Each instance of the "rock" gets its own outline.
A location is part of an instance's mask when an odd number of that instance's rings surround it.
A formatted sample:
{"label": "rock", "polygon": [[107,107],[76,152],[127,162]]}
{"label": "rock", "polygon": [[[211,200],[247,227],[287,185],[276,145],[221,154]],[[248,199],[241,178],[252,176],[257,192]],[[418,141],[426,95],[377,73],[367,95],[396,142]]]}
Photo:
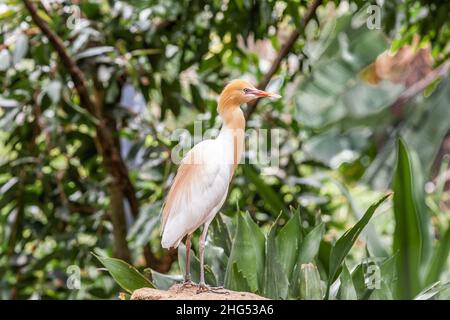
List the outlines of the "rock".
{"label": "rock", "polygon": [[150,288],[142,288],[134,291],[131,297],[131,300],[267,300],[265,298],[255,294],[247,292],[240,292],[224,289],[215,290],[221,293],[207,292],[197,293],[197,287],[195,286],[187,288],[182,288],[180,284],[177,284],[172,286],[169,290],[161,290]]}

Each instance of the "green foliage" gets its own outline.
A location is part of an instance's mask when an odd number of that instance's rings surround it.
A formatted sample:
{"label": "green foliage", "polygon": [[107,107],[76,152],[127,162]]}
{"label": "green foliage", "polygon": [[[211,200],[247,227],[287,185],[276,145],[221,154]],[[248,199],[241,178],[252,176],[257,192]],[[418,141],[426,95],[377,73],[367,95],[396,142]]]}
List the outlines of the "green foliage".
{"label": "green foliage", "polygon": [[271,241],[275,240],[276,248],[271,248],[272,253],[277,251],[279,254],[279,261],[281,262],[285,275],[286,273],[289,279],[293,271],[295,263],[296,264],[298,252],[304,252],[301,248],[303,242],[304,244],[303,238],[300,217],[300,213],[295,212],[293,216],[279,231],[277,236],[275,237],[276,228],[273,225],[269,234],[269,238],[271,238]]}
{"label": "green foliage", "polygon": [[419,193],[415,192],[419,186],[413,180],[411,161],[405,148],[404,144],[400,139],[398,149],[398,163],[393,185],[394,195],[394,210],[396,222],[396,227],[394,235],[394,242],[393,246],[394,252],[398,252],[397,264],[399,273],[398,290],[399,296],[405,299],[411,298],[418,293],[420,286],[420,266],[422,258],[423,246],[426,235],[422,233],[422,226],[426,227],[422,217],[425,213],[421,211],[422,205],[418,202],[422,200],[418,198]]}
{"label": "green foliage", "polygon": [[113,258],[104,257],[96,256],[96,257],[105,267],[117,283],[125,290],[129,293],[131,293],[135,290],[146,287],[154,288],[153,284],[143,275],[137,271],[134,267],[121,260]]}
{"label": "green foliage", "polygon": [[[402,89],[389,83],[381,83],[377,86],[373,87],[361,80],[358,75],[361,70],[375,60],[377,56],[388,47],[381,31],[368,29],[365,24],[361,23],[355,27],[355,19],[349,14],[341,17],[335,21],[336,26],[331,34],[327,34],[325,39],[320,39],[323,43],[322,53],[315,63],[313,71],[300,85],[297,100],[297,119],[308,127],[316,129],[325,128],[337,123],[344,123],[348,120],[355,121],[359,119],[365,119],[379,113],[393,102]],[[306,145],[308,151],[314,152],[308,148],[333,149],[338,148],[341,143],[321,147],[317,137]]]}
{"label": "green foliage", "polygon": [[450,109],[445,107],[450,98],[450,84],[448,79],[443,79],[429,97],[419,97],[417,103],[412,103],[407,106],[408,112],[402,123],[396,127],[391,135],[392,138],[383,146],[370,166],[365,173],[364,180],[369,182],[377,188],[383,188],[387,186],[391,180],[395,163],[396,136],[401,136],[404,140],[417,154],[422,165],[421,171],[426,176],[428,175],[439,150],[441,141],[450,128],[450,124],[439,120],[450,116]]}
{"label": "green foliage", "polygon": [[302,264],[300,267],[300,299],[307,300],[321,300],[323,296],[320,277],[319,273],[315,265],[310,263],[306,264]]}
{"label": "green foliage", "polygon": [[319,251],[320,241],[323,235],[324,231],[324,225],[321,223],[315,227],[307,234],[305,236],[300,246],[298,262],[300,265],[305,263],[312,262]]}
{"label": "green foliage", "polygon": [[268,208],[275,217],[281,212],[287,215],[288,210],[285,205],[283,201],[277,193],[269,186],[268,186],[251,165],[243,165],[243,171],[244,175],[248,178],[250,182],[254,184],[257,190],[257,193],[262,197],[266,203],[267,201]]}
{"label": "green foliage", "polygon": [[450,229],[449,227],[443,236],[439,244],[437,244],[437,248],[435,249],[428,268],[424,284],[426,285],[434,283],[439,280],[440,276],[444,271],[446,266],[450,251]]}
{"label": "green foliage", "polygon": [[367,224],[373,215],[375,211],[381,203],[383,203],[389,195],[386,195],[368,209],[364,215],[351,229],[347,230],[341,238],[339,238],[335,245],[331,248],[328,278],[327,295],[328,297],[329,287],[334,281],[341,267],[342,263],[352,247],[363,229]]}
{"label": "green foliage", "polygon": [[356,292],[350,272],[349,271],[344,261],[342,268],[342,272],[340,278],[341,284],[339,288],[338,298],[342,300],[356,300],[357,296]]}
{"label": "green foliage", "polygon": [[[102,117],[120,151],[120,160],[101,153],[97,130],[100,120],[84,108],[71,77],[48,40],[32,21],[21,0],[9,0],[0,5],[0,299],[105,299],[115,297],[120,290],[130,291],[146,285],[166,289],[183,278],[186,250],[183,244],[171,258],[161,247],[159,231],[160,209],[176,169],[170,154],[179,141],[172,138],[176,128],[185,130],[188,145],[200,119],[202,133],[220,126],[215,101],[223,85],[232,78],[245,77],[255,84],[262,79],[291,31],[301,26],[309,1],[134,1],[84,0],[78,5],[82,14],[77,27],[73,27],[72,4],[65,1],[46,6],[34,1],[40,15],[65,44],[86,78],[90,95],[100,103]],[[450,110],[450,84],[446,73],[403,104],[401,113],[393,106],[408,89],[391,78],[372,84],[363,77],[384,50],[396,51],[419,35],[418,46],[431,48],[430,68],[435,68],[449,59],[449,4],[441,1],[403,0],[385,1],[381,7],[381,28],[367,28],[368,2],[355,0],[344,6],[340,1],[324,1],[282,61],[268,88],[283,95],[283,99],[267,102],[262,99],[246,126],[253,129],[279,129],[279,163],[273,167],[253,162],[251,151],[244,155],[245,164],[238,166],[224,206],[210,226],[205,257],[207,283],[237,290],[250,291],[276,299],[448,299],[450,235],[447,152]],[[104,163],[122,161],[127,175],[138,208],[124,198],[124,241],[131,254],[128,263],[113,258],[115,244],[112,214],[118,203],[110,188],[116,183]],[[67,284],[72,266],[80,269],[81,290],[68,290]],[[198,282],[198,234],[194,234],[191,267],[193,279]],[[103,249],[98,258],[111,274],[98,271],[98,260],[90,252]],[[151,266],[159,270],[149,270],[151,281],[138,271]],[[393,189],[393,201],[381,201]]]}
{"label": "green foliage", "polygon": [[[224,287],[238,291],[251,291],[273,299],[299,298],[304,299],[322,299],[324,295],[322,282],[328,281],[328,288],[334,282],[334,278],[338,276],[341,270],[340,266],[352,247],[358,236],[373,214],[376,209],[387,197],[387,195],[369,208],[363,218],[352,228],[345,233],[332,247],[329,264],[330,268],[328,279],[322,280],[318,269],[315,264],[320,244],[323,240],[324,223],[320,223],[309,232],[301,225],[299,212],[292,212],[292,216],[281,229],[279,223],[280,218],[275,221],[267,234],[263,234],[248,213],[238,214],[236,231],[232,243],[232,248],[225,271]],[[350,287],[352,282],[348,269],[344,265],[344,271],[341,276],[340,297],[346,297],[356,295],[355,290]],[[194,252],[191,252],[191,267],[193,280],[198,282],[198,272],[199,264]],[[208,283],[218,285],[214,272],[207,264],[206,269],[206,278]],[[168,283],[173,283],[173,279],[169,275],[165,280],[163,275],[157,274],[158,282],[162,284],[160,288],[167,288]],[[185,248],[182,244],[179,250],[179,260],[180,268],[184,274]],[[284,243],[285,241],[294,242],[290,245]],[[216,246],[213,241],[210,246]],[[324,297],[328,297],[328,290]]]}
{"label": "green foliage", "polygon": [[[274,223],[269,232],[266,238],[265,248],[264,285],[264,289],[261,290],[264,296],[275,299],[284,299],[288,297],[289,276],[294,266],[296,255],[298,251],[293,248],[281,248],[286,251],[277,250],[280,248],[275,245],[284,239],[281,238],[284,234],[276,236],[277,223]],[[282,259],[283,254],[285,256],[289,255],[292,258],[287,261]],[[291,238],[287,241],[299,242],[295,236]],[[283,260],[290,264],[283,266]],[[299,217],[291,219],[299,221]],[[295,231],[300,232],[299,228]]]}
{"label": "green foliage", "polygon": [[236,230],[226,272],[224,286],[237,290],[239,288],[233,288],[230,284],[235,283],[233,279],[237,276],[235,272],[236,271],[245,278],[249,288],[253,292],[262,292],[262,286],[264,273],[265,243],[264,235],[255,223],[250,217],[248,213],[244,214],[238,214],[237,217],[238,217]]}
{"label": "green foliage", "polygon": [[384,28],[388,34],[395,38],[394,43],[394,49],[404,44],[412,42],[415,35],[420,35],[423,42],[430,41],[433,45],[433,53],[438,60],[448,58],[449,54],[447,45],[450,34],[450,29],[448,21],[450,8],[449,3],[436,0],[429,1],[421,0],[409,0],[405,1],[396,0],[388,2],[382,9],[382,13]]}
{"label": "green foliage", "polygon": [[[417,295],[424,286],[438,280],[448,255],[447,235],[444,236],[444,242],[433,246],[430,237],[431,222],[429,212],[424,204],[423,193],[423,183],[420,177],[418,167],[420,165],[416,156],[408,150],[401,138],[398,143],[397,166],[394,181],[394,209],[396,224],[394,235],[393,251],[397,253],[397,272],[398,276],[397,289],[397,296],[402,299],[410,299]],[[433,257],[430,262],[429,255],[434,251]],[[428,269],[428,273],[424,279],[424,271]]]}
{"label": "green foliage", "polygon": [[[191,276],[193,281],[198,283],[200,279],[200,262],[195,254],[191,249],[190,264]],[[179,266],[182,273],[184,276],[186,268],[185,264],[186,260],[186,248],[182,243],[178,250],[178,256]],[[216,278],[211,269],[210,269],[208,265],[205,269],[205,279],[207,283],[213,284],[217,284]]]}

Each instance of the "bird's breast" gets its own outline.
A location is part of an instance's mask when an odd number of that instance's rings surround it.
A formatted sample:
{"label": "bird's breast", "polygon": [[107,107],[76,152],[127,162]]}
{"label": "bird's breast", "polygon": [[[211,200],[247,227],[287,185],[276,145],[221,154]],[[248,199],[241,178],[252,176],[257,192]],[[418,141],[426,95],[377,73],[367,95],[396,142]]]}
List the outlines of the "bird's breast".
{"label": "bird's breast", "polygon": [[228,165],[231,169],[233,171],[239,163],[244,149],[244,139],[245,135],[244,130],[241,129],[223,128],[220,133],[217,141],[222,151],[217,153],[220,154],[221,160],[222,163]]}

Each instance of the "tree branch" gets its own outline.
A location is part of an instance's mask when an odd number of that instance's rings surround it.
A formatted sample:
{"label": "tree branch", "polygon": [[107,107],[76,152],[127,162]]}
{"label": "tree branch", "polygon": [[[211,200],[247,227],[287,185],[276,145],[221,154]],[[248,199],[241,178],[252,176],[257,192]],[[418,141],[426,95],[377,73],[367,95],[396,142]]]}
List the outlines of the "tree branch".
{"label": "tree branch", "polygon": [[397,115],[401,115],[403,111],[403,107],[407,102],[425,89],[429,85],[439,77],[444,76],[448,71],[450,67],[450,60],[447,60],[438,67],[428,73],[425,77],[408,87],[397,99],[391,106],[391,110]]}
{"label": "tree branch", "polygon": [[[299,27],[291,33],[288,39],[281,49],[271,66],[271,67],[267,73],[257,86],[258,89],[264,90],[270,81],[273,76],[278,70],[280,66],[282,61],[286,58],[289,53],[297,40],[304,32],[305,28],[309,22],[314,16],[318,7],[322,4],[322,0],[314,0],[308,8]],[[245,113],[245,118],[249,119],[250,117],[256,109],[259,100],[254,100],[253,102],[248,104],[248,107]]]}

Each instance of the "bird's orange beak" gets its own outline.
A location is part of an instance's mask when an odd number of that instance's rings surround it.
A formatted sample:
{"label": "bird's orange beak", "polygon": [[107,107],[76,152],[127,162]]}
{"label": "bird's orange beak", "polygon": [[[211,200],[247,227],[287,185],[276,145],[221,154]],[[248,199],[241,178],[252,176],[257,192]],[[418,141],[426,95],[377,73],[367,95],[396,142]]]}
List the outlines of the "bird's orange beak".
{"label": "bird's orange beak", "polygon": [[262,97],[266,97],[281,98],[281,96],[275,93],[272,93],[257,89],[250,89],[246,94],[252,95],[258,97],[258,98]]}

